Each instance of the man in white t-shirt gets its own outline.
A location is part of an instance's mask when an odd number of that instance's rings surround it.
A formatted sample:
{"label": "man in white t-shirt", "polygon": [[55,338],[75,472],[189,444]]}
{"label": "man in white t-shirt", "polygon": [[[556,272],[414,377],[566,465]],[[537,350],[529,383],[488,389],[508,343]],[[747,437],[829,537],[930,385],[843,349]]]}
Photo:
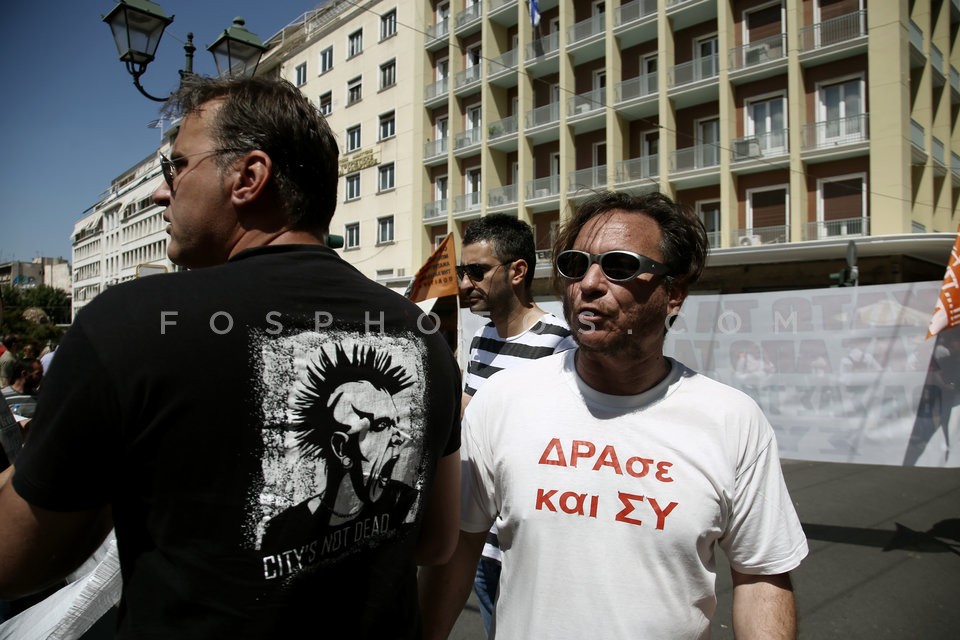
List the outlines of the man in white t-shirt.
{"label": "man in white t-shirt", "polygon": [[473,568],[490,522],[497,522],[504,561],[492,633],[497,639],[563,638],[708,638],[715,607],[716,549],[721,547],[730,562],[733,585],[733,625],[736,638],[796,638],[795,604],[789,574],[808,552],[806,540],[782,478],[774,432],[755,402],[740,392],[698,374],[662,354],[666,328],[704,267],[707,238],[701,221],[660,193],[636,197],[620,193],[601,193],[580,204],[555,243],[554,264],[564,288],[564,311],[579,348],[498,374],[478,392],[463,418],[461,536],[451,562],[420,573],[426,638],[445,638],[468,595]]}
{"label": "man in white t-shirt", "polygon": [[[562,320],[540,308],[533,300],[532,287],[536,262],[536,247],[532,228],[525,222],[506,214],[492,214],[475,221],[467,228],[462,245],[462,263],[457,269],[461,296],[473,313],[489,318],[489,322],[478,330],[471,342],[461,406],[464,410],[476,392],[495,373],[537,359],[574,348],[575,343],[567,326]],[[501,569],[501,560],[496,527],[492,527],[487,537],[477,569],[474,589],[477,595],[483,624],[488,637]]]}

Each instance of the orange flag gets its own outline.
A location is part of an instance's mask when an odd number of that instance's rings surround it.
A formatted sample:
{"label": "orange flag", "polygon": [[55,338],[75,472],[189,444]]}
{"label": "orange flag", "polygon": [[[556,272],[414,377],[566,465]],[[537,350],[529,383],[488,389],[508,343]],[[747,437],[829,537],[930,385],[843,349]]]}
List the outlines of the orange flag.
{"label": "orange flag", "polygon": [[927,339],[946,329],[960,325],[960,227],[950,258],[944,278],[941,290],[928,330]]}
{"label": "orange flag", "polygon": [[415,302],[419,302],[427,299],[459,294],[456,272],[456,260],[453,236],[451,232],[447,236],[419,270],[405,293],[406,297]]}

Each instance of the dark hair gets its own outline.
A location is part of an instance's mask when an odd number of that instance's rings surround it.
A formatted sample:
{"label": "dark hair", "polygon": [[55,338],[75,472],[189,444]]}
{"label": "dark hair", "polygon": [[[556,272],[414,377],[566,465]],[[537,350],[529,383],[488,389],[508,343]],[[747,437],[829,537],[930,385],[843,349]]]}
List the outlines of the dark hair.
{"label": "dark hair", "polygon": [[34,363],[38,363],[38,360],[30,358],[22,358],[12,361],[10,368],[10,376],[9,381],[11,384],[22,376],[32,374],[34,367]]}
{"label": "dark hair", "polygon": [[692,211],[660,193],[653,193],[637,196],[615,191],[604,191],[592,196],[578,205],[573,216],[563,226],[554,245],[554,259],[561,252],[572,248],[578,235],[587,222],[596,216],[616,210],[646,214],[657,222],[661,232],[660,250],[665,264],[670,268],[669,281],[677,280],[689,285],[697,281],[703,270],[707,255],[708,241],[704,225]]}
{"label": "dark hair", "polygon": [[534,236],[532,228],[525,222],[507,214],[490,214],[473,222],[468,226],[462,242],[464,247],[482,241],[487,241],[491,243],[495,254],[500,261],[522,259],[528,264],[528,270],[525,277],[524,285],[528,289],[532,286],[536,264],[536,252]]}
{"label": "dark hair", "polygon": [[[296,87],[284,80],[261,77],[219,79],[188,75],[167,103],[165,111],[185,116],[197,111],[212,100],[222,100],[222,105],[213,121],[211,134],[220,149],[262,150],[270,156],[273,166],[273,180],[279,204],[288,218],[298,228],[326,234],[337,204],[338,168],[339,149],[333,133],[322,114]],[[222,154],[217,161],[222,171],[231,165],[239,154]]]}

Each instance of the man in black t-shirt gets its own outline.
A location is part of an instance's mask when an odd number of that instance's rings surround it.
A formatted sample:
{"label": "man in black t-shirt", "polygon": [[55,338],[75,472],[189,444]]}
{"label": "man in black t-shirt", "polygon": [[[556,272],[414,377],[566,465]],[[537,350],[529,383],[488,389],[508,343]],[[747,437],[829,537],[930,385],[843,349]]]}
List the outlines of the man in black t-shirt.
{"label": "man in black t-shirt", "polygon": [[314,106],[290,83],[265,78],[216,80],[188,77],[169,104],[183,118],[169,156],[159,157],[164,180],[152,197],[165,211],[171,261],[191,269],[112,286],[82,310],[57,350],[58,365],[45,377],[32,429],[12,472],[0,473],[0,599],[34,592],[72,571],[115,527],[124,584],[116,636],[123,638],[293,638],[306,627],[321,635],[346,630],[355,638],[417,638],[421,631],[416,589],[417,564],[444,563],[456,545],[459,490],[459,371],[447,345],[415,305],[361,275],[324,244],[337,199],[338,155],[334,134]]}

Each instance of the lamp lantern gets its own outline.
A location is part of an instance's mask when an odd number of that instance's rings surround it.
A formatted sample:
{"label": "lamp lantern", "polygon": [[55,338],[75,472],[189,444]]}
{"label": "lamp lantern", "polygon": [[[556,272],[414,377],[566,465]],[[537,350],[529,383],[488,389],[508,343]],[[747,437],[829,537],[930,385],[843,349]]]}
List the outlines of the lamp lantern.
{"label": "lamp lantern", "polygon": [[207,49],[213,54],[219,76],[223,77],[233,75],[249,77],[253,76],[263,53],[267,48],[257,36],[248,30],[242,17],[236,17],[233,21],[233,25],[224,31]]}

